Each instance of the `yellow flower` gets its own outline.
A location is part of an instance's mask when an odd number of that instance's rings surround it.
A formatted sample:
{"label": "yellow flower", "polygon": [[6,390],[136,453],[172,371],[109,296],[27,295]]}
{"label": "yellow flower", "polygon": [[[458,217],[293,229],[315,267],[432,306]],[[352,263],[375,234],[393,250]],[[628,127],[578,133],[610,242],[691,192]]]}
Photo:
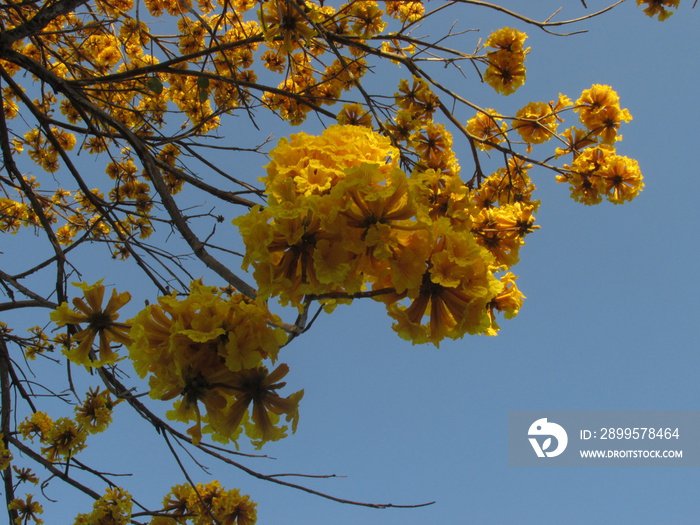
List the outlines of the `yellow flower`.
{"label": "yellow flower", "polygon": [[316,32],[311,25],[309,20],[302,9],[291,6],[286,2],[277,0],[265,3],[261,11],[260,22],[265,38],[271,43],[277,38],[282,38],[278,48],[285,53],[290,53],[304,45],[315,37]]}
{"label": "yellow flower", "polygon": [[198,484],[194,487],[190,485],[181,485],[173,486],[163,501],[163,521],[155,521],[161,518],[155,518],[150,522],[154,525],[164,525],[174,523],[173,519],[180,522],[185,516],[191,523],[202,524],[214,522],[224,525],[253,525],[257,519],[256,504],[246,495],[242,495],[237,489],[225,490],[217,480],[206,484]]}
{"label": "yellow flower", "polygon": [[645,14],[650,17],[657,15],[659,20],[663,21],[670,17],[673,13],[664,7],[669,7],[678,8],[680,0],[637,0],[637,6],[648,5],[644,9]]}
{"label": "yellow flower", "polygon": [[[397,243],[396,233],[401,230],[409,230],[414,228],[414,224],[408,221],[415,217],[415,208],[408,192],[409,188],[406,176],[400,169],[396,169],[386,177],[373,165],[365,165],[347,170],[347,177],[334,188],[340,208],[340,214],[346,219],[342,226],[345,234],[343,242],[351,251],[356,251],[357,255],[369,254],[386,260]],[[348,232],[347,227],[353,229]]]}
{"label": "yellow flower", "polygon": [[506,319],[514,318],[518,314],[519,310],[522,306],[525,296],[521,293],[516,284],[517,277],[509,271],[499,279],[503,285],[503,289],[489,304],[490,316],[492,320],[492,325],[486,335],[496,335],[499,329],[499,326],[495,318],[495,312],[503,312]]}
{"label": "yellow flower", "polygon": [[556,177],[557,182],[569,182],[571,190],[571,196],[574,200],[589,205],[600,203],[605,195],[610,202],[617,204],[633,199],[643,188],[642,176],[636,161],[616,154],[613,147],[604,144],[599,146],[586,149],[574,159],[573,164],[562,166],[566,171]]}
{"label": "yellow flower", "polygon": [[12,454],[6,446],[4,435],[3,433],[0,433],[0,471],[8,468],[10,464],[13,457]]}
{"label": "yellow flower", "polygon": [[413,144],[416,152],[420,157],[420,161],[429,169],[440,169],[446,160],[452,156],[452,135],[445,129],[444,125],[438,124],[430,123],[421,127],[419,131],[411,138]]}
{"label": "yellow flower", "polygon": [[524,48],[524,42],[527,38],[526,34],[515,29],[507,27],[505,27],[491,33],[484,46],[504,50],[514,53],[527,51]]}
{"label": "yellow flower", "polygon": [[496,205],[512,204],[518,202],[531,206],[535,211],[539,206],[539,201],[531,200],[535,187],[527,172],[532,168],[532,164],[528,164],[525,160],[515,157],[510,157],[507,162],[507,166],[499,169],[483,181],[474,195],[474,202],[481,208],[487,208]]}
{"label": "yellow flower", "polygon": [[386,1],[386,10],[388,15],[403,22],[417,22],[423,15],[425,10],[422,1],[402,0],[404,1]]}
{"label": "yellow flower", "polygon": [[[392,146],[390,140],[365,127],[346,125],[331,125],[320,136],[313,136],[302,132],[280,140],[278,144],[270,153],[271,162],[266,167],[268,176],[263,179],[267,193],[280,200],[293,200],[295,195],[307,195],[324,193],[339,180],[345,177],[345,169],[367,163],[386,165],[382,170],[389,171],[398,162],[398,150]],[[387,156],[391,160],[387,164]]]}
{"label": "yellow flower", "polygon": [[99,388],[94,389],[90,388],[84,402],[80,405],[75,407],[76,421],[89,432],[94,434],[103,431],[112,421],[112,409],[115,404],[112,400],[108,390],[100,392]]}
{"label": "yellow flower", "polygon": [[639,166],[636,160],[622,156],[614,155],[609,159],[605,168],[602,172],[605,187],[604,190],[608,200],[614,204],[621,204],[634,198],[644,188],[643,179]]}
{"label": "yellow flower", "polygon": [[372,128],[372,114],[360,104],[356,103],[353,104],[346,104],[338,114],[336,118],[339,124],[344,125],[352,125]]}
{"label": "yellow flower", "polygon": [[76,519],[77,524],[81,519],[90,524],[94,523],[114,525],[128,525],[131,521],[132,505],[132,499],[130,494],[120,487],[108,487],[105,492],[105,495],[94,502],[92,512],[88,514],[80,514]]}
{"label": "yellow flower", "polygon": [[366,0],[359,0],[352,2],[349,13],[353,23],[352,30],[357,37],[368,38],[374,36],[383,31],[387,24],[382,20],[383,12],[378,6],[376,1]]}
{"label": "yellow flower", "polygon": [[95,58],[95,64],[99,67],[109,68],[117,64],[121,59],[121,54],[118,48],[114,46],[107,46],[100,51]]}
{"label": "yellow flower", "polygon": [[[118,356],[112,351],[111,343],[127,344],[132,341],[128,336],[128,325],[116,322],[120,314],[116,312],[132,298],[128,292],[118,293],[114,289],[106,307],[102,307],[105,289],[100,280],[91,286],[84,283],[73,283],[83,291],[84,298],[74,298],[72,302],[77,311],[70,309],[67,303],[63,303],[51,313],[50,318],[59,326],[70,324],[75,325],[86,322],[88,326],[73,336],[80,343],[76,348],[66,351],[67,357],[77,364],[88,366],[100,366],[116,362]],[[99,360],[94,360],[90,355],[96,337],[99,337]]]}
{"label": "yellow flower", "polygon": [[158,304],[149,305],[132,320],[130,354],[136,370],[141,377],[150,374],[151,397],[163,400],[175,399],[174,409],[168,412],[168,418],[184,422],[196,422],[188,431],[197,444],[201,438],[203,422],[208,424],[204,431],[213,433],[220,440],[235,440],[241,431],[239,419],[232,420],[230,414],[239,373],[259,367],[264,359],[276,359],[279,348],[286,340],[284,332],[269,325],[282,323],[279,318],[270,314],[262,300],[251,300],[237,293],[223,299],[219,290],[194,281],[188,297],[180,298],[175,295],[158,298]]}
{"label": "yellow flower", "polygon": [[567,129],[558,136],[564,143],[567,146],[563,148],[556,148],[555,152],[556,158],[566,154],[578,152],[583,149],[596,143],[595,138],[589,130],[584,130],[576,127],[572,127]]}
{"label": "yellow flower", "polygon": [[18,468],[17,466],[13,466],[13,470],[17,476],[17,481],[20,483],[25,482],[29,482],[35,485],[39,484],[39,478],[28,468]]}
{"label": "yellow flower", "polygon": [[430,169],[425,171],[413,172],[410,181],[416,202],[416,213],[419,220],[428,223],[441,217],[447,217],[454,223],[459,222],[465,224],[470,221],[470,210],[473,206],[470,197],[468,188],[458,176],[440,172]]}
{"label": "yellow flower", "polygon": [[[401,303],[401,297],[387,304],[388,314],[397,321],[393,327],[401,337],[411,340],[415,344],[430,342],[438,346],[440,341],[446,337],[457,339],[468,333],[484,333],[491,324],[486,306],[501,289],[501,285],[492,274],[493,257],[485,249],[479,246],[473,234],[460,227],[452,226],[448,218],[439,218],[433,225],[433,235],[436,240],[419,288],[407,290],[406,295],[411,303],[407,305]],[[427,315],[428,321],[422,321]]]}
{"label": "yellow flower", "polygon": [[43,520],[37,517],[39,514],[43,514],[43,508],[41,504],[33,500],[33,495],[27,493],[26,500],[17,498],[13,499],[8,506],[8,510],[16,510],[18,516],[14,520],[17,525],[28,525],[31,521],[37,525],[43,524]]}
{"label": "yellow flower", "polygon": [[475,116],[467,122],[466,128],[470,135],[479,140],[476,145],[483,150],[489,150],[493,148],[492,144],[498,144],[504,142],[507,129],[507,124],[503,122],[498,113],[492,109],[487,109],[478,112]]}
{"label": "yellow flower", "polygon": [[496,208],[483,209],[475,221],[473,230],[477,236],[477,241],[494,255],[497,264],[509,267],[517,263],[519,259],[519,248],[524,242],[523,237],[539,227],[534,225],[533,207],[519,203],[509,204]]}
{"label": "yellow flower", "polygon": [[556,115],[551,106],[543,102],[531,102],[516,112],[516,118],[513,122],[512,126],[525,141],[530,144],[539,144],[547,141],[555,136],[558,123]]}
{"label": "yellow flower", "polygon": [[61,458],[69,458],[73,456],[78,452],[86,447],[87,432],[83,428],[78,426],[74,420],[63,417],[56,420],[53,426],[44,436],[42,441],[48,445],[40,450],[48,460],[54,462]]}
{"label": "yellow flower", "polygon": [[598,111],[593,118],[589,118],[586,124],[591,130],[593,135],[601,137],[601,142],[605,144],[612,144],[616,141],[621,139],[622,135],[618,135],[618,130],[622,122],[628,122],[633,118],[627,109],[622,109],[618,107],[606,107]]}
{"label": "yellow flower", "polygon": [[21,226],[26,223],[29,217],[29,208],[26,204],[9,199],[4,197],[0,197],[0,231],[16,234]]}
{"label": "yellow flower", "polygon": [[578,112],[580,121],[590,130],[592,135],[599,136],[604,144],[612,144],[619,139],[617,132],[622,122],[628,122],[633,118],[627,109],[620,108],[618,94],[609,86],[596,84],[589,89],[583,91],[581,97],[577,100],[574,110]]}
{"label": "yellow flower", "polygon": [[67,224],[57,229],[56,236],[59,243],[63,245],[67,245],[71,243],[76,231],[74,227],[68,224]]}
{"label": "yellow flower", "polygon": [[52,419],[44,412],[39,411],[34,413],[18,425],[18,430],[25,440],[26,438],[32,439],[37,436],[43,441],[45,437],[52,428],[54,424]]}
{"label": "yellow flower", "polygon": [[505,27],[492,33],[486,41],[484,46],[496,49],[496,51],[487,54],[488,66],[484,74],[484,80],[498,92],[505,95],[511,94],[524,84],[525,80],[524,60],[530,48],[524,48],[524,42],[527,37],[526,34],[514,29]]}
{"label": "yellow flower", "polygon": [[236,374],[236,378],[229,386],[234,391],[236,398],[228,413],[228,424],[234,428],[239,425],[248,407],[252,404],[252,421],[260,433],[264,441],[275,439],[275,429],[268,412],[278,415],[286,414],[288,420],[292,420],[294,430],[298,419],[298,404],[303,394],[302,390],[286,398],[280,397],[275,391],[285,386],[286,382],[279,382],[289,371],[289,367],[285,364],[281,364],[276,369],[269,373],[266,367],[242,370]]}
{"label": "yellow flower", "polygon": [[524,296],[517,287],[516,282],[517,276],[509,272],[501,277],[501,281],[504,285],[503,291],[498,294],[491,303],[492,308],[496,310],[504,313],[505,318],[509,319],[515,317],[518,313],[523,303]]}
{"label": "yellow flower", "polygon": [[505,95],[509,95],[513,93],[525,83],[526,75],[526,70],[524,66],[525,57],[525,53],[521,52],[511,52],[507,50],[500,50],[488,54],[488,66],[483,75],[485,81],[499,93]]}

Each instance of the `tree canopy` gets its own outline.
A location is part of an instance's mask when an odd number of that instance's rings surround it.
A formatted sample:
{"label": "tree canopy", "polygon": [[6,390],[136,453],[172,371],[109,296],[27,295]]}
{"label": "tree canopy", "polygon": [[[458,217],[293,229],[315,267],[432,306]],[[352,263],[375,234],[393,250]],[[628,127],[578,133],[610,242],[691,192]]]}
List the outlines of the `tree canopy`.
{"label": "tree canopy", "polygon": [[[3,235],[0,310],[9,316],[0,324],[1,462],[8,516],[16,524],[42,523],[41,495],[26,485],[65,483],[96,500],[92,509],[76,509],[75,524],[250,524],[256,522],[256,504],[236,488],[197,483],[183,466],[183,481],[166,490],[160,501],[146,501],[79,459],[94,434],[108,432],[114,410],[131,410],[161,433],[180,466],[174,443],[193,448],[256,477],[346,503],[382,507],[397,505],[349,501],[279,477],[263,475],[241,462],[239,447],[260,448],[295,431],[304,392],[285,363],[283,350],[338,307],[374,300],[386,307],[387,327],[412,344],[432,344],[476,334],[496,336],[504,319],[516,317],[524,299],[514,272],[525,238],[539,228],[535,218],[540,205],[532,175],[551,176],[569,188],[571,198],[584,205],[628,203],[645,187],[638,162],[620,152],[621,130],[633,117],[612,86],[597,84],[550,101],[519,101],[514,112],[482,107],[478,96],[486,87],[513,100],[527,79],[527,29],[566,36],[625,1],[571,20],[557,13],[541,21],[501,5],[475,0],[439,1],[175,0],[62,0],[39,2],[10,0],[0,11],[0,152],[0,229]],[[512,23],[485,33],[433,22],[461,5],[499,12]],[[681,0],[636,0],[646,15],[665,21]],[[462,84],[447,83],[445,72],[461,74]],[[252,161],[260,171],[243,172]],[[85,280],[99,270],[103,279]]]}

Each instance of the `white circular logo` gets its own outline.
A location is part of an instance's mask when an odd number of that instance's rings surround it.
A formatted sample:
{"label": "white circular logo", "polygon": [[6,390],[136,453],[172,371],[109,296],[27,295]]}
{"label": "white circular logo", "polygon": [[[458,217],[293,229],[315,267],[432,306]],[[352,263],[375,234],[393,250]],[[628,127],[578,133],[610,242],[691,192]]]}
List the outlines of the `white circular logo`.
{"label": "white circular logo", "polygon": [[[563,427],[555,423],[547,421],[547,418],[541,418],[532,423],[528,431],[529,440],[538,457],[554,457],[558,456],[566,449],[568,442],[568,437],[566,432]],[[552,451],[552,438],[556,438],[556,446]]]}

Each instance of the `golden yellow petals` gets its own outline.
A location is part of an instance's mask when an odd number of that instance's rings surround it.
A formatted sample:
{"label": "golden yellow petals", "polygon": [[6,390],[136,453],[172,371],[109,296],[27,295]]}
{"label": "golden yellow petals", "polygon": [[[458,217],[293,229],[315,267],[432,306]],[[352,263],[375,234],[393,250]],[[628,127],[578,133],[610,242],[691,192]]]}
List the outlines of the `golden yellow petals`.
{"label": "golden yellow petals", "polygon": [[499,144],[504,142],[508,126],[497,112],[491,109],[484,109],[486,110],[477,112],[475,116],[467,122],[466,128],[470,135],[479,140],[477,144],[480,149],[485,150],[489,150],[493,148],[493,144]]}
{"label": "golden yellow petals", "polygon": [[618,94],[609,86],[596,84],[589,89],[583,91],[581,97],[576,101],[574,109],[579,113],[579,120],[590,130],[592,135],[600,137],[601,141],[606,144],[612,144],[619,139],[618,130],[622,122],[628,122],[633,118],[628,110],[620,107]]}
{"label": "golden yellow petals", "polygon": [[638,163],[633,159],[618,155],[613,147],[605,145],[585,149],[575,160],[571,165],[564,165],[565,172],[556,177],[558,182],[569,182],[572,199],[588,205],[599,204],[605,196],[613,204],[618,204],[631,200],[644,189],[643,178]]}
{"label": "golden yellow petals", "polygon": [[657,16],[660,21],[663,21],[669,18],[674,12],[667,9],[667,7],[678,8],[681,0],[637,0],[637,6],[646,6],[643,10],[646,15],[650,17]]}
{"label": "golden yellow petals", "polygon": [[529,49],[524,47],[524,42],[527,37],[526,34],[514,29],[506,27],[492,33],[486,41],[484,46],[496,49],[487,54],[487,67],[483,75],[484,80],[500,94],[509,95],[513,93],[524,84],[526,76],[524,62]]}
{"label": "golden yellow petals", "polygon": [[542,102],[532,102],[516,112],[516,118],[511,125],[515,129],[525,142],[532,144],[540,144],[549,140],[555,135],[558,123],[557,117],[551,106]]}
{"label": "golden yellow petals", "polygon": [[[58,326],[86,324],[85,328],[73,335],[74,339],[79,342],[78,346],[65,352],[67,357],[77,364],[88,366],[100,366],[116,362],[118,355],[112,351],[111,343],[126,344],[132,342],[127,334],[129,326],[115,321],[119,318],[118,310],[131,300],[131,296],[128,292],[118,293],[114,289],[106,307],[102,307],[105,288],[100,281],[92,285],[87,285],[83,283],[73,283],[83,290],[84,298],[77,297],[72,300],[74,309],[69,308],[68,303],[63,303],[51,313],[51,318]],[[93,344],[96,338],[99,340],[98,359],[93,359]]]}
{"label": "golden yellow petals", "polygon": [[41,525],[45,522],[37,516],[43,513],[43,506],[38,502],[33,500],[33,495],[27,494],[25,499],[17,498],[11,500],[7,508],[12,511],[16,511],[18,516],[15,521],[16,524],[28,524],[30,521],[37,525]]}
{"label": "golden yellow petals", "polygon": [[[130,354],[137,372],[142,377],[149,375],[150,397],[167,401],[174,400],[174,409],[168,412],[168,417],[175,420],[196,423],[188,431],[195,443],[199,442],[203,432],[213,433],[218,440],[235,441],[241,432],[247,406],[243,407],[238,403],[241,379],[260,368],[263,360],[275,360],[280,347],[287,340],[283,331],[270,325],[281,324],[281,320],[269,313],[262,300],[251,300],[237,293],[225,298],[219,290],[194,281],[188,296],[181,298],[176,295],[161,297],[157,304],[149,305],[132,320]],[[270,431],[265,431],[265,441],[270,435]]]}
{"label": "golden yellow petals", "polygon": [[195,523],[204,523],[211,522],[234,525],[254,525],[257,521],[257,504],[251,500],[249,496],[242,495],[238,489],[225,490],[217,480],[209,483],[193,486],[189,484],[173,486],[163,501],[163,512],[161,516],[168,522],[182,519],[183,515]]}
{"label": "golden yellow petals", "polygon": [[112,524],[117,525],[126,525],[131,522],[132,505],[132,497],[127,491],[119,487],[114,486],[106,489],[105,494],[93,503],[93,510],[88,514],[79,514],[76,519],[76,523],[98,523],[106,519]]}
{"label": "golden yellow petals", "polygon": [[5,445],[4,434],[0,432],[0,471],[7,469],[10,465],[13,457],[12,453],[7,449]]}

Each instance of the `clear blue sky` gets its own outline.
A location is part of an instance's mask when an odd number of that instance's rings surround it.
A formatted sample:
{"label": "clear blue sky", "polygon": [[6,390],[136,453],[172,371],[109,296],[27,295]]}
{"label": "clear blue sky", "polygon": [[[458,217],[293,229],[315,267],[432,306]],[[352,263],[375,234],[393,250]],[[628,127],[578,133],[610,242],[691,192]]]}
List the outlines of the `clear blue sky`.
{"label": "clear blue sky", "polygon": [[[695,523],[700,510],[697,494],[700,470],[691,468],[514,468],[508,466],[507,419],[509,409],[601,409],[673,410],[698,408],[699,348],[696,331],[700,285],[694,269],[700,256],[700,206],[692,199],[700,194],[700,180],[693,159],[697,145],[700,110],[697,100],[700,11],[691,10],[692,1],[684,0],[679,12],[663,23],[647,18],[630,0],[610,13],[576,27],[590,32],[562,39],[481,9],[459,8],[448,11],[460,29],[481,28],[484,39],[490,31],[510,24],[529,33],[528,80],[524,87],[509,99],[493,94],[487,86],[453,77],[465,85],[465,94],[482,107],[511,110],[534,100],[553,100],[561,91],[574,99],[593,83],[612,84],[635,119],[624,127],[619,153],[639,160],[647,187],[632,204],[588,207],[572,202],[564,185],[556,184],[551,173],[532,172],[542,203],[537,220],[542,229],[529,236],[515,271],[527,299],[517,319],[501,323],[502,331],[496,338],[470,337],[440,346],[414,346],[396,337],[380,304],[361,302],[319,319],[313,330],[284,350],[292,371],[288,377],[291,387],[306,389],[297,434],[262,451],[278,459],[247,460],[246,465],[265,473],[333,474],[347,477],[307,481],[307,485],[343,498],[380,503],[409,504],[437,501],[423,509],[375,510],[343,505],[256,480],[236,470],[212,467],[212,478],[191,467],[196,482],[218,478],[226,487],[236,487],[259,503],[260,525],[353,524],[483,524]],[[157,456],[160,438],[142,423],[118,415],[114,431],[98,437],[85,454],[96,454],[102,445],[111,458],[125,458],[137,451],[140,463]],[[152,505],[174,484],[183,482],[171,460],[165,456],[124,485],[149,490]],[[561,17],[574,18],[586,13],[578,0],[557,1],[505,2],[507,6],[542,19],[565,3]],[[64,498],[61,506],[70,517],[89,508]],[[460,157],[464,173],[472,171],[466,150]],[[589,12],[606,5],[602,0],[588,0]],[[446,28],[427,26],[425,32],[436,36]],[[63,523],[63,517],[46,515],[46,523]],[[465,49],[473,48],[473,36],[464,35]],[[263,170],[250,165],[251,179]]]}

